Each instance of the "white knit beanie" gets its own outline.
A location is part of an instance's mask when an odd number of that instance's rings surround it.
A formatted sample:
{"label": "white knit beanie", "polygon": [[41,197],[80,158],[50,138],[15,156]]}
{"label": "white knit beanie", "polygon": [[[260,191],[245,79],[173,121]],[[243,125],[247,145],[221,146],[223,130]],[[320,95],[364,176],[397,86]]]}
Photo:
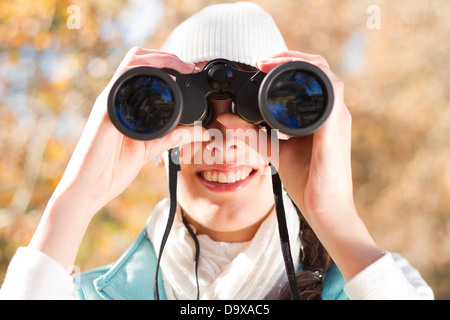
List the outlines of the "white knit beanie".
{"label": "white knit beanie", "polygon": [[249,65],[255,66],[256,58],[266,56],[287,50],[286,44],[272,17],[258,5],[248,2],[231,3],[212,5],[203,9],[180,24],[169,36],[163,45],[161,50],[177,55],[181,60],[194,63],[212,60],[218,58],[222,58]]}

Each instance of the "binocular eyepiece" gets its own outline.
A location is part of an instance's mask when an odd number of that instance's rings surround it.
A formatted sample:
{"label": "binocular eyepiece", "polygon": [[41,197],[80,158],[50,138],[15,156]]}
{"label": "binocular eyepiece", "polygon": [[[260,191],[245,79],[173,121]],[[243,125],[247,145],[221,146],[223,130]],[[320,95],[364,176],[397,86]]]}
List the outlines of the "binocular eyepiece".
{"label": "binocular eyepiece", "polygon": [[267,74],[260,71],[243,71],[234,63],[224,59],[216,59],[206,64],[201,72],[190,74],[183,74],[171,69],[161,69],[145,66],[136,67],[127,71],[119,77],[112,87],[108,99],[108,111],[110,119],[120,132],[131,138],[139,140],[151,140],[164,136],[179,124],[192,124],[196,121],[201,121],[203,126],[207,125],[211,117],[211,111],[207,100],[212,99],[222,100],[231,98],[233,102],[232,111],[248,122],[272,128],[291,136],[303,136],[313,133],[326,121],[332,109],[334,98],[331,82],[322,70],[315,66],[305,62],[297,61],[289,62],[279,65]]}

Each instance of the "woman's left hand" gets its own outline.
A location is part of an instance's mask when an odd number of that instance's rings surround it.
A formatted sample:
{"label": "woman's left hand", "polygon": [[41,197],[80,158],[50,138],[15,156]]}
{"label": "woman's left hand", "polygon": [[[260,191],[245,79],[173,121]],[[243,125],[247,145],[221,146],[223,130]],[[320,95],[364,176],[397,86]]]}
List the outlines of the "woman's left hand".
{"label": "woman's left hand", "polygon": [[339,208],[354,208],[351,165],[351,115],[344,102],[344,87],[342,82],[330,69],[326,60],[321,56],[305,54],[300,52],[288,51],[270,57],[258,60],[257,65],[262,71],[267,73],[278,65],[291,61],[304,61],[319,67],[328,77],[332,83],[334,94],[334,106],[331,114],[323,126],[311,135],[303,137],[292,137],[286,140],[279,140],[279,157],[278,162],[271,159],[278,171],[284,186],[291,197],[310,223],[318,222],[323,223],[330,220],[330,216]]}
{"label": "woman's left hand", "polygon": [[[342,81],[331,71],[327,62],[323,57],[316,55],[311,55],[293,51],[289,51],[257,60],[257,68],[267,73],[280,64],[292,61],[304,61],[319,67],[328,77],[332,84],[334,92],[334,104],[333,109],[328,119],[323,126],[311,135],[303,137],[291,137],[285,140],[280,139],[278,158],[273,155],[268,159],[275,167],[288,194],[298,207],[320,240],[337,264],[345,278],[349,279],[376,260],[382,255],[359,217],[354,205],[351,163],[351,115],[344,102],[344,86]],[[238,120],[236,116],[230,114],[221,116],[218,120],[228,127],[234,128],[252,125],[242,120]],[[267,138],[267,149],[272,149],[270,145],[271,139]]]}

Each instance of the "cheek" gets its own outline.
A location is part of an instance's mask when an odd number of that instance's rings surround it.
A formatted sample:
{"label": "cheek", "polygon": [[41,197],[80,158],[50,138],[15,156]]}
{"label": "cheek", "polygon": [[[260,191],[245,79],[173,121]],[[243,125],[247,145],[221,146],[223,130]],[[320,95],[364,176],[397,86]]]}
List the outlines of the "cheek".
{"label": "cheek", "polygon": [[203,160],[202,159],[203,148],[202,143],[189,143],[191,144],[186,144],[179,147],[180,151],[180,164],[190,165],[191,164],[201,164]]}
{"label": "cheek", "polygon": [[189,195],[196,189],[194,185],[195,179],[195,171],[191,170],[189,165],[184,165],[182,162],[181,166],[181,170],[178,173],[177,189],[178,191],[179,196],[183,197],[185,195]]}

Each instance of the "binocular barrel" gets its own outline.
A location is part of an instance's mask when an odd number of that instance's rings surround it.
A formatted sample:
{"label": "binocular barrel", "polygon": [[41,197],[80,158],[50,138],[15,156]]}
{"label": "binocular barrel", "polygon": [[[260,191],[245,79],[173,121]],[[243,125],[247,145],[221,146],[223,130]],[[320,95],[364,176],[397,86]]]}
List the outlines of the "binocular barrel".
{"label": "binocular barrel", "polygon": [[326,121],[332,109],[334,101],[333,89],[330,81],[323,71],[309,63],[297,61],[281,64],[266,74],[260,71],[244,71],[230,61],[223,59],[217,59],[206,64],[202,71],[194,74],[182,74],[170,69],[160,69],[144,66],[134,68],[121,75],[111,88],[108,99],[108,112],[111,120],[118,130],[128,137],[139,140],[151,140],[164,136],[179,124],[191,124],[200,120],[205,127],[210,119],[211,112],[208,103],[210,99],[222,100],[232,98],[234,105],[233,112],[249,122],[270,127],[291,136],[303,136],[313,133]]}

